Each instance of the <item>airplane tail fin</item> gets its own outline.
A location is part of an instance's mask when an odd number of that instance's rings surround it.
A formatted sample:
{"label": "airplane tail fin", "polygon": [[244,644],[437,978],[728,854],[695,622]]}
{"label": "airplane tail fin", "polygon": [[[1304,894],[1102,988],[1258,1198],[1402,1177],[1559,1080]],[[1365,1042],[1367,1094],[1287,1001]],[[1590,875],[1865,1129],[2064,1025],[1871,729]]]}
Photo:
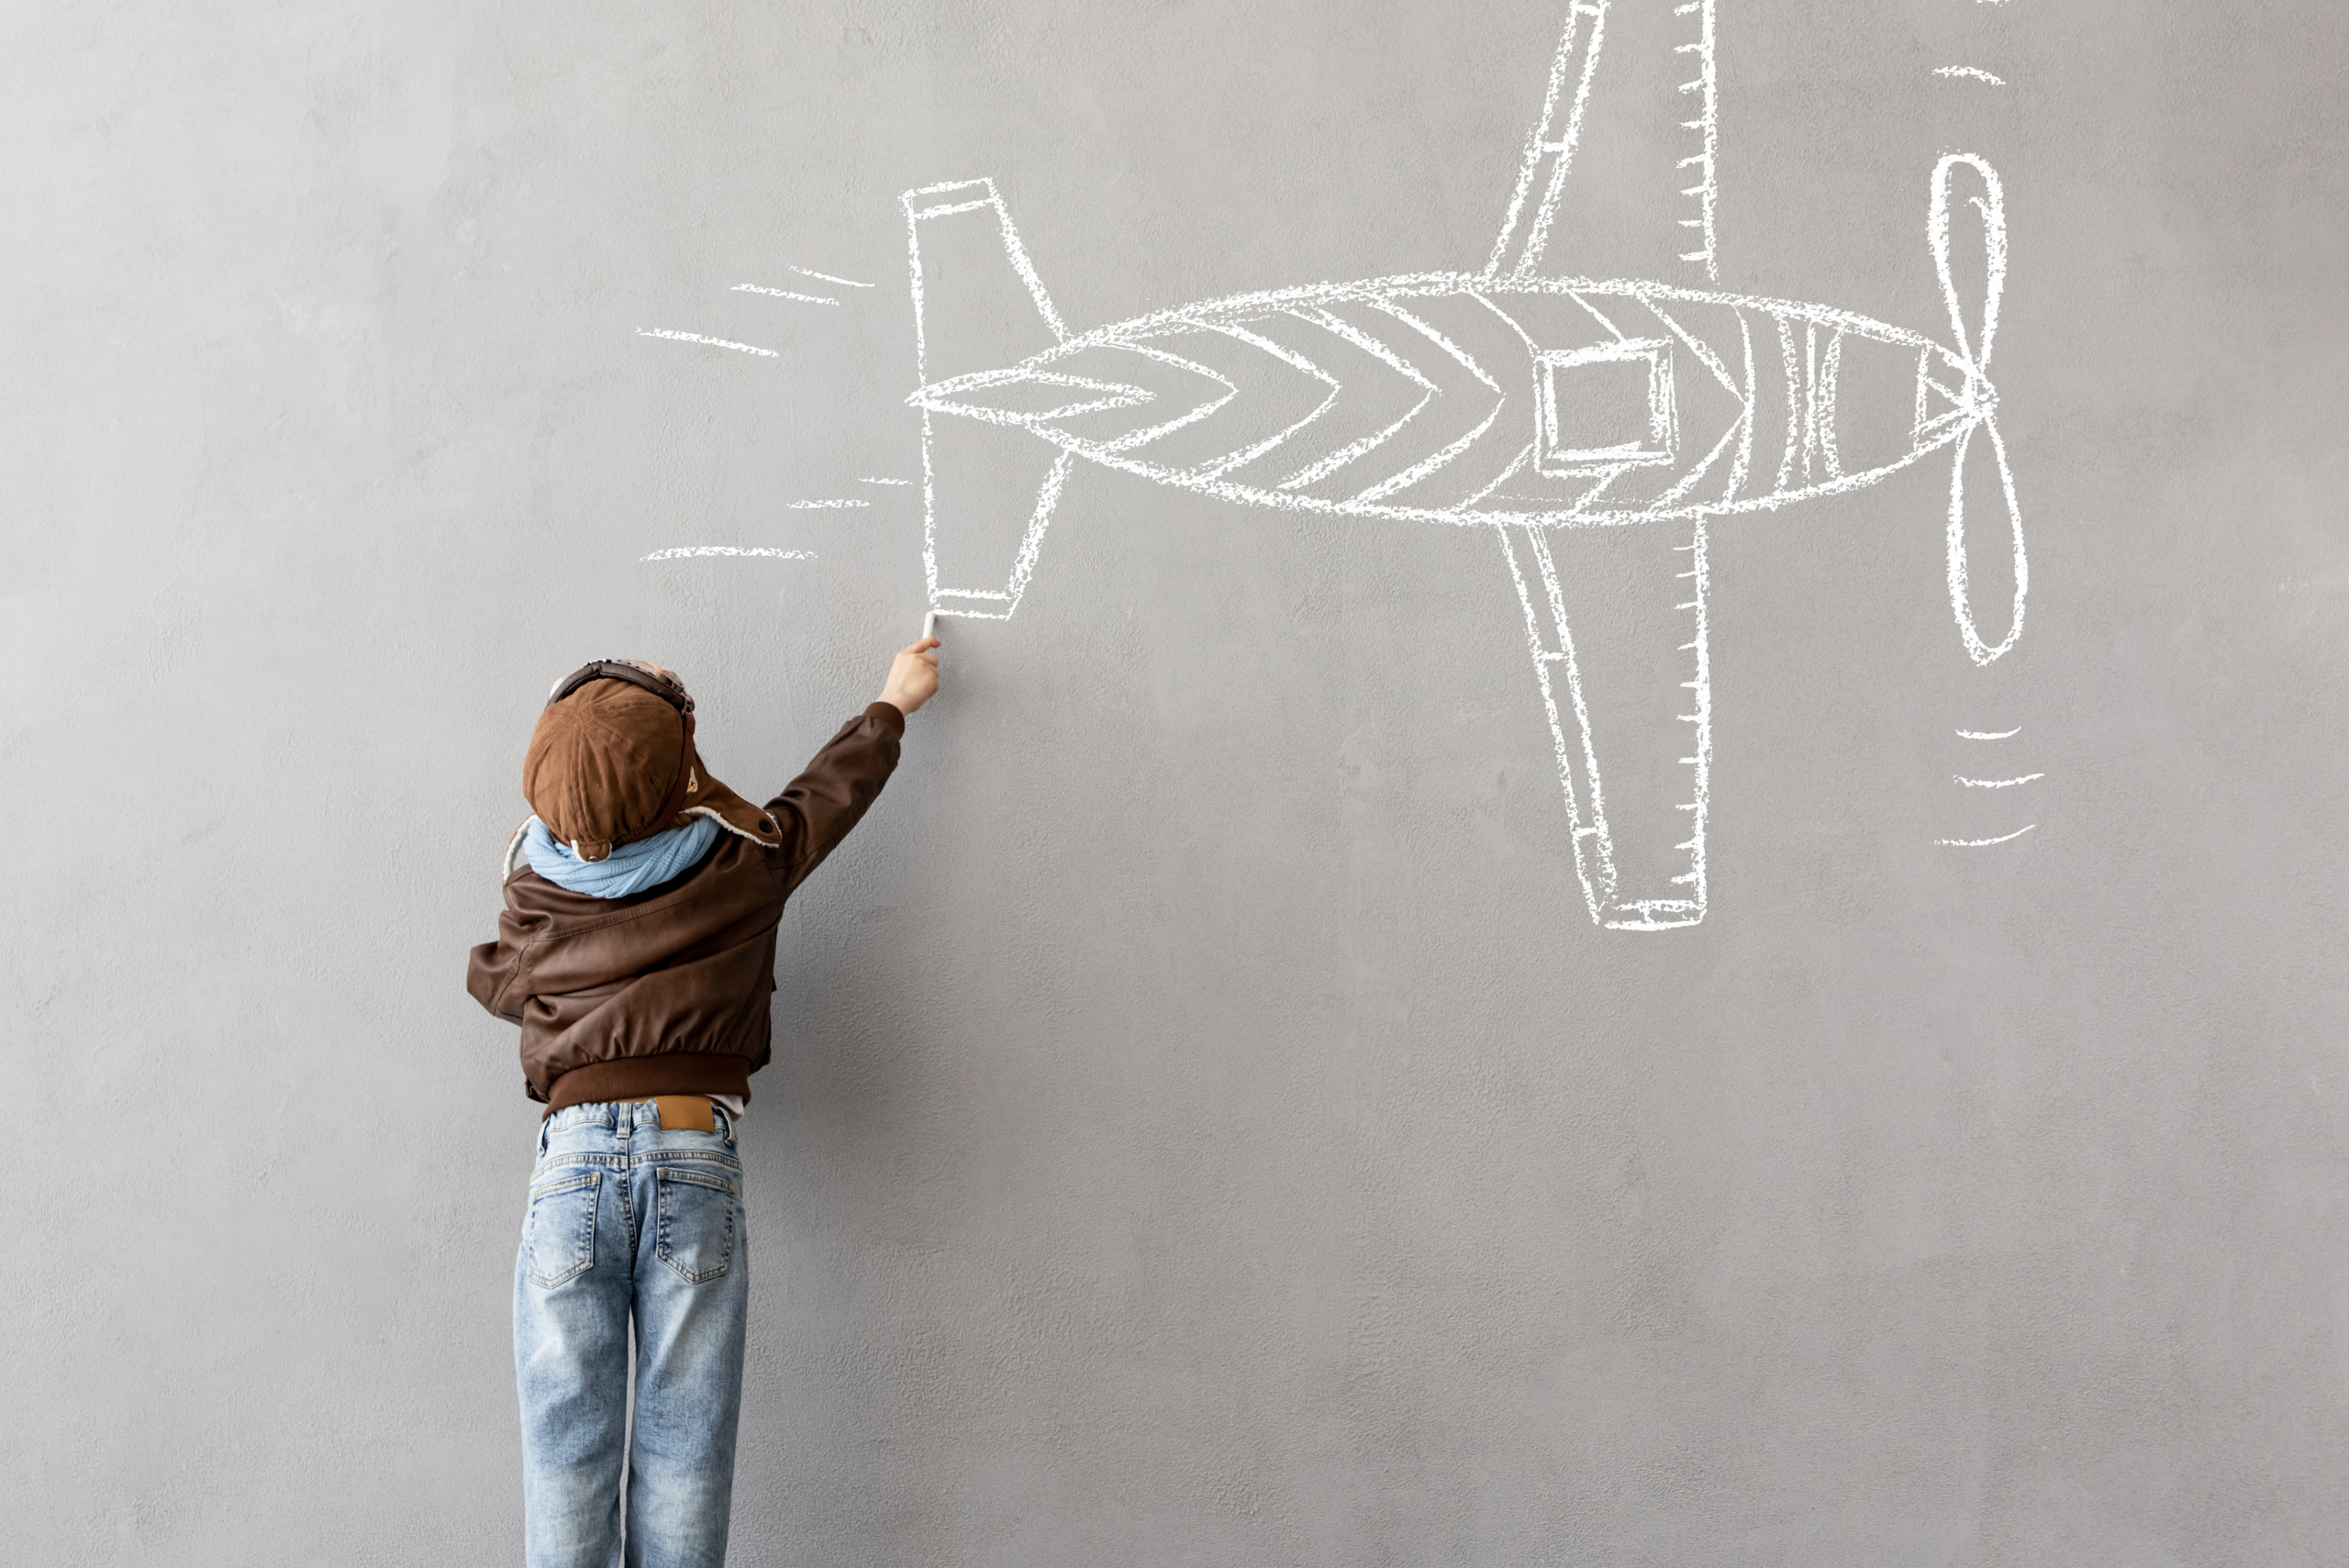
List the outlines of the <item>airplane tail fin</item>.
{"label": "airplane tail fin", "polygon": [[909,399],[922,413],[925,505],[925,562],[930,606],[941,615],[1008,619],[1024,592],[1071,460],[1005,420],[959,404],[950,415],[933,392],[941,384],[1008,370],[1068,336],[1031,264],[991,179],[931,185],[904,194],[920,389]]}

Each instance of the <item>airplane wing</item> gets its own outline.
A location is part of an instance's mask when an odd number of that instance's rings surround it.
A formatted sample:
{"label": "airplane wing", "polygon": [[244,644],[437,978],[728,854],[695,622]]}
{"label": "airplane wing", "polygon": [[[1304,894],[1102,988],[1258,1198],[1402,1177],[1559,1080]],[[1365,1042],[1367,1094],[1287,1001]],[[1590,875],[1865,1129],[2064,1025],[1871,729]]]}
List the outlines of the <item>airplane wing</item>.
{"label": "airplane wing", "polygon": [[1694,286],[1718,280],[1714,238],[1717,161],[1715,0],[1572,0],[1549,78],[1542,112],[1525,150],[1517,187],[1483,275],[1496,281],[1567,274],[1588,277],[1629,276]]}

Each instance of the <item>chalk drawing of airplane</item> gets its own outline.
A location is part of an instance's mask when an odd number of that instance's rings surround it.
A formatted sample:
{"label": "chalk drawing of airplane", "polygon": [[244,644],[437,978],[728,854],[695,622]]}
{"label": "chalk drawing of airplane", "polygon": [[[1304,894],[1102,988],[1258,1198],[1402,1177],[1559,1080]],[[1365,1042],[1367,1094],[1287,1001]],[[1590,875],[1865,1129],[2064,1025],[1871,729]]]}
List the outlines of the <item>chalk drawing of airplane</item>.
{"label": "chalk drawing of airplane", "polygon": [[[1964,647],[1986,665],[2020,638],[2026,583],[2021,517],[1987,373],[2006,260],[2002,193],[1993,169],[1967,153],[1943,158],[1930,181],[1928,235],[1949,314],[1949,342],[1830,307],[1718,291],[1715,234],[1718,137],[1714,0],[1574,0],[1508,213],[1483,267],[1236,295],[1073,334],[1054,308],[990,179],[947,183],[906,193],[924,451],[925,555],[931,606],[942,615],[1010,618],[1031,580],[1044,533],[1075,459],[1235,503],[1340,517],[1409,520],[1491,528],[1514,584],[1551,731],[1581,882],[1593,921],[1620,930],[1694,926],[1707,910],[1706,846],[1711,715],[1708,523],[1868,485],[1941,450],[1951,453],[1948,580]],[[1979,436],[1996,461],[1995,527],[2012,543],[2012,607],[1997,643],[1977,632],[1967,584],[1965,459]],[[1563,275],[1545,265],[1555,244],[1597,256],[1631,256],[1643,273]],[[1979,225],[1980,247],[1953,267],[1952,213]],[[1651,210],[1624,214],[1627,192]]]}

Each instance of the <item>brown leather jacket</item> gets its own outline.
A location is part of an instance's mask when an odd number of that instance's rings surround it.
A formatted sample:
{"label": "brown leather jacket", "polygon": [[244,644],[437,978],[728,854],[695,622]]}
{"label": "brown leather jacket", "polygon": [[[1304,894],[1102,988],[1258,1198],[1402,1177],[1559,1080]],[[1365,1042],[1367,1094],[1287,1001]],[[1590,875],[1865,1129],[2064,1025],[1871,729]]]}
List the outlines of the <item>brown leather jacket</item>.
{"label": "brown leather jacket", "polygon": [[471,950],[467,989],[487,1010],[521,1025],[520,1055],[528,1095],[553,1110],[575,1104],[673,1094],[749,1095],[748,1076],[769,1061],[776,928],[786,898],[858,822],[896,765],[905,717],[894,705],[876,702],[841,728],[793,783],[765,806],[779,848],[731,829],[699,864],[682,877],[640,894],[610,900],[570,892],[524,866],[507,876],[497,939]]}

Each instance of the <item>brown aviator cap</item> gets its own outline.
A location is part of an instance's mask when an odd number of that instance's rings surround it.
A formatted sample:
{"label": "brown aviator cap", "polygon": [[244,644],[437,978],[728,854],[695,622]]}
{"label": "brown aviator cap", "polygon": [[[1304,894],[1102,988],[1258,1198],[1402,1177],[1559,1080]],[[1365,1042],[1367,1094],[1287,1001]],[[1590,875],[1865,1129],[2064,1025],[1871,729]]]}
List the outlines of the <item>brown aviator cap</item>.
{"label": "brown aviator cap", "polygon": [[773,842],[774,823],[705,773],[695,748],[693,702],[681,684],[636,663],[607,661],[587,665],[558,685],[537,723],[524,762],[523,791],[536,815],[584,862],[602,862],[615,847],[646,838],[671,826],[691,807],[707,807],[744,835]]}

